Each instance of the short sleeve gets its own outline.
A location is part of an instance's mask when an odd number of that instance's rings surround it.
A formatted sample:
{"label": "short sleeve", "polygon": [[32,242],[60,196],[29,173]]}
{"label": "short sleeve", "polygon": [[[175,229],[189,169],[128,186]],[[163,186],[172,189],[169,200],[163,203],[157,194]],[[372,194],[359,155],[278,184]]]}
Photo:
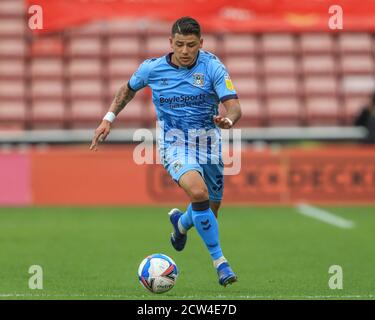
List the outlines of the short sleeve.
{"label": "short sleeve", "polygon": [[221,102],[231,99],[238,99],[237,93],[234,87],[229,74],[227,70],[223,64],[216,58],[211,60],[211,69],[213,81],[214,89],[219,98]]}
{"label": "short sleeve", "polygon": [[147,86],[148,85],[148,81],[150,70],[150,64],[152,60],[150,58],[149,60],[145,60],[139,67],[136,72],[132,75],[128,83],[128,87],[133,91],[137,91]]}

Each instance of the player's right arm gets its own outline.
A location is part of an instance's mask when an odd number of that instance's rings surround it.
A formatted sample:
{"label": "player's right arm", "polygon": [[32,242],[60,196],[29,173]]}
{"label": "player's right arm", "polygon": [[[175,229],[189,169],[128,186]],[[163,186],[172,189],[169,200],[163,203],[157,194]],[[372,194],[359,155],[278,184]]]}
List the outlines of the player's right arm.
{"label": "player's right arm", "polygon": [[126,85],[123,85],[118,91],[108,111],[108,112],[99,126],[96,130],[90,146],[90,150],[97,150],[98,143],[104,141],[108,135],[111,128],[111,124],[120,111],[133,99],[137,91],[143,88],[148,85],[148,80],[151,68],[152,62],[157,59],[148,59],[141,64],[138,69],[132,76]]}
{"label": "player's right arm", "polygon": [[[136,92],[132,90],[128,84],[124,84],[126,85],[121,86],[117,92],[113,101],[109,108],[108,113],[113,113],[115,117],[120,113],[123,108],[135,97]],[[99,143],[104,141],[108,135],[110,131],[112,122],[104,118],[96,130],[90,146],[90,150],[97,151],[97,147]]]}

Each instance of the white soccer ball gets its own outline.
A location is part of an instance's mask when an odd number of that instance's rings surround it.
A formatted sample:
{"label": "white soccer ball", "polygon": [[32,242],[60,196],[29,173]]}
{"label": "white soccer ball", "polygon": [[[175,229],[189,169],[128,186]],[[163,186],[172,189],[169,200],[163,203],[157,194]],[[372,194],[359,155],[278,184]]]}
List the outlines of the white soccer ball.
{"label": "white soccer ball", "polygon": [[169,257],[163,254],[157,254],[149,255],[143,260],[139,266],[138,271],[139,280],[142,285],[148,290],[154,293],[163,293],[168,291],[174,287],[176,280],[178,276],[178,270],[177,266],[173,260]]}

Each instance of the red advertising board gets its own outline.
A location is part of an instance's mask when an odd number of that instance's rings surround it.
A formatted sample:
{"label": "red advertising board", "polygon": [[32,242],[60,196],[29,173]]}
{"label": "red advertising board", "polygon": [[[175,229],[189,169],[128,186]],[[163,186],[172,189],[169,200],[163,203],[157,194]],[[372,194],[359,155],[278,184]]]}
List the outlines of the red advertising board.
{"label": "red advertising board", "polygon": [[[134,146],[126,146],[114,147],[102,146],[98,152],[89,151],[86,147],[68,147],[50,148],[46,150],[32,150],[23,154],[13,153],[0,153],[0,205],[91,205],[165,205],[173,203],[186,203],[189,199],[160,164],[136,164],[133,159]],[[224,181],[224,203],[230,204],[293,205],[300,202],[320,204],[360,204],[375,203],[375,148],[371,147],[350,146],[346,147],[315,148],[308,150],[298,148],[292,149],[285,149],[275,152],[268,150],[260,151],[242,149],[240,173],[234,175],[226,175]]]}
{"label": "red advertising board", "polygon": [[213,1],[191,0],[98,0],[27,0],[27,8],[33,5],[39,5],[43,10],[43,29],[34,31],[47,32],[62,30],[74,26],[97,20],[103,20],[124,17],[133,19],[146,18],[158,20],[173,21],[182,16],[191,16],[199,20],[205,31],[230,31],[243,32],[266,31],[331,31],[328,27],[328,21],[331,16],[339,12],[334,7],[330,10],[330,6],[340,6],[343,17],[345,31],[366,30],[375,30],[375,3],[371,0],[364,0],[359,2],[354,0],[340,0],[330,1],[312,0],[308,1],[292,0],[217,0]]}

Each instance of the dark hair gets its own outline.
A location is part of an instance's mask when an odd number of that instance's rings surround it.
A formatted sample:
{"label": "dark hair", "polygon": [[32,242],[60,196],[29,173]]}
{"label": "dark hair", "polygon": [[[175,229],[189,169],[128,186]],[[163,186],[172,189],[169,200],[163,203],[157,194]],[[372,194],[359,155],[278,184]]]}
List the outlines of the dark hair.
{"label": "dark hair", "polygon": [[178,33],[184,35],[188,35],[193,34],[200,38],[201,36],[201,32],[199,23],[194,19],[190,17],[181,17],[173,24],[171,32],[173,38],[176,33]]}

